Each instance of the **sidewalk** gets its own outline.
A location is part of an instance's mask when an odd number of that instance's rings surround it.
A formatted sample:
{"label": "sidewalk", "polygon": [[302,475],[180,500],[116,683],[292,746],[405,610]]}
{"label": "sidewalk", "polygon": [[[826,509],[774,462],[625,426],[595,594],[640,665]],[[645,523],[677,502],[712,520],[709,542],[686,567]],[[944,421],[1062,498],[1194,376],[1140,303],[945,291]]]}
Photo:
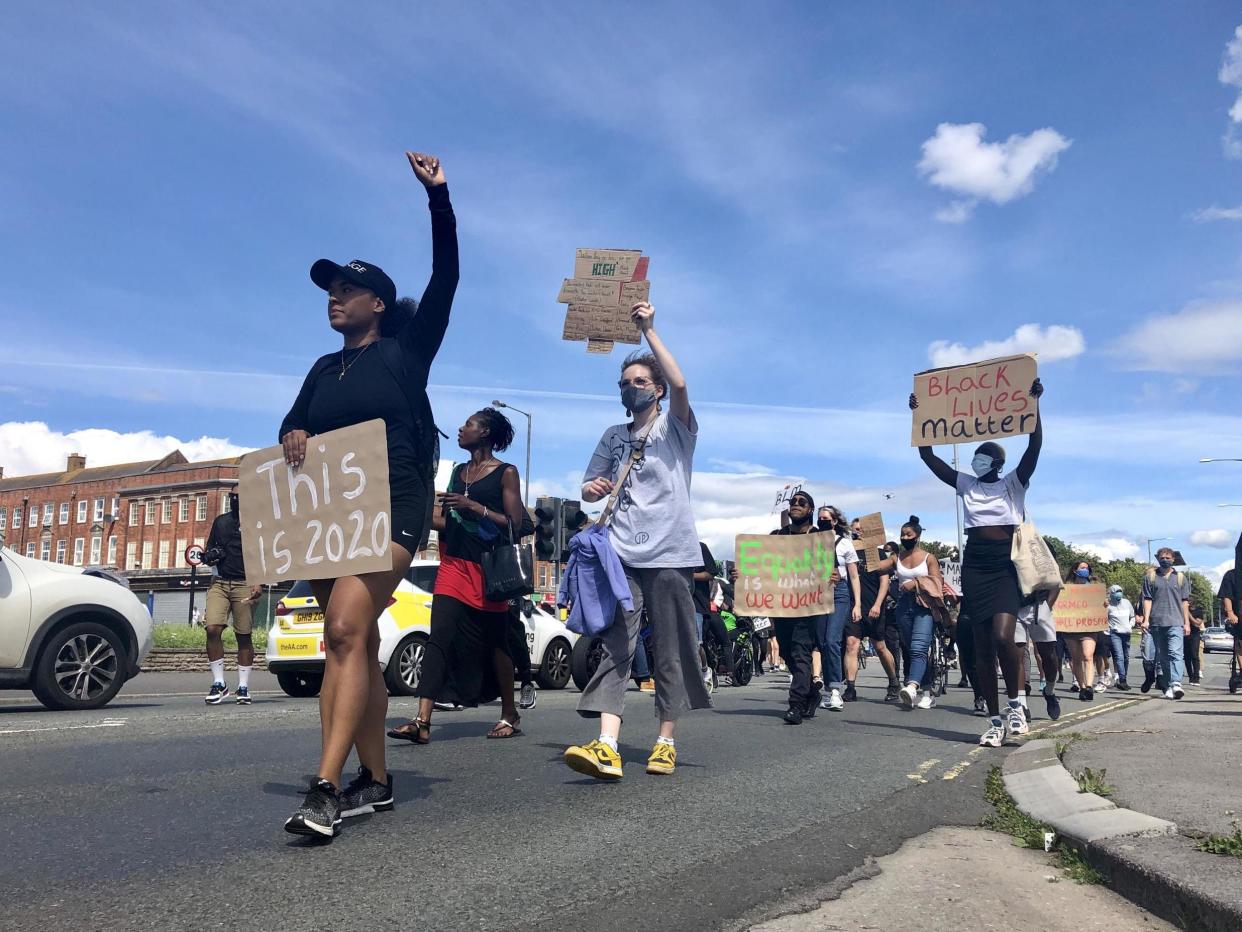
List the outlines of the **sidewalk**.
{"label": "sidewalk", "polygon": [[[1006,759],[1005,785],[1022,810],[1056,830],[1062,839],[1079,848],[1115,891],[1182,928],[1194,930],[1239,930],[1242,926],[1242,858],[1200,852],[1195,842],[1209,834],[1229,836],[1242,818],[1242,696],[1230,696],[1225,689],[1228,667],[1214,663],[1204,671],[1203,687],[1189,687],[1183,701],[1165,700],[1154,691],[1130,707],[1068,727],[1060,735],[1082,735],[1070,743],[1060,762],[1056,756],[1056,739],[1032,742]],[[1113,789],[1106,798],[1079,792],[1076,777],[1090,767]]]}

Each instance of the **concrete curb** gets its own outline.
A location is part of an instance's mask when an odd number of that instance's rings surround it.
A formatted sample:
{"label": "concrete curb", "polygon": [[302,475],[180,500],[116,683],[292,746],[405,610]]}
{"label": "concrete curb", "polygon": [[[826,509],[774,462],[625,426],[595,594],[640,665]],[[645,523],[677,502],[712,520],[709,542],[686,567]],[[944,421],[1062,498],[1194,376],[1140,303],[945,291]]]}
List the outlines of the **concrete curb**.
{"label": "concrete curb", "polygon": [[[208,660],[205,648],[153,648],[144,659],[140,667],[141,672],[199,672],[208,669]],[[226,671],[236,671],[236,651],[225,651]],[[265,651],[256,651],[253,666],[266,669]]]}
{"label": "concrete curb", "polygon": [[1193,841],[1179,835],[1176,824],[1122,807],[1094,794],[1080,792],[1077,782],[1058,759],[1054,739],[1034,740],[1008,755],[1003,766],[1004,786],[1022,812],[1049,827],[1081,853],[1117,893],[1184,929],[1205,932],[1235,932],[1242,927],[1242,896],[1223,894],[1236,886],[1237,861],[1197,851]]}

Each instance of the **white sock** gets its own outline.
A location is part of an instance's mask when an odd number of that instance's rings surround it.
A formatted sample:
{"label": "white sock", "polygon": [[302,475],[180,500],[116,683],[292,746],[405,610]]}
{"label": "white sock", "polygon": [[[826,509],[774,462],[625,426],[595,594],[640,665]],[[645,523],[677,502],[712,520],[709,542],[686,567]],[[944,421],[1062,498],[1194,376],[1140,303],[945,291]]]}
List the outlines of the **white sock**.
{"label": "white sock", "polygon": [[599,738],[600,742],[606,745],[615,752],[618,750],[617,742],[617,738],[606,734],[601,734]]}
{"label": "white sock", "polygon": [[1028,700],[1024,693],[1018,697],[1018,701],[1023,708],[1026,708],[1028,704]]}
{"label": "white sock", "polygon": [[248,687],[249,676],[253,666],[244,666],[238,665],[239,681],[239,688]]}
{"label": "white sock", "polygon": [[675,747],[675,739],[663,737],[662,736],[657,738],[657,745],[665,744],[671,747]]}
{"label": "white sock", "polygon": [[223,659],[210,662],[210,667],[213,679],[213,683],[224,683],[224,669],[225,663]]}

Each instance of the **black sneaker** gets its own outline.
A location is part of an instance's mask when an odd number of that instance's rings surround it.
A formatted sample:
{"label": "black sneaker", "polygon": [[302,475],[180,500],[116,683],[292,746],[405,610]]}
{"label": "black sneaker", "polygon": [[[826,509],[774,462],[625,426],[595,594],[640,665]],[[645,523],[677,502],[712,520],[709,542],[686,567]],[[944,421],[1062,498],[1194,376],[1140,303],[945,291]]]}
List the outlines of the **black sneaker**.
{"label": "black sneaker", "polygon": [[321,779],[314,782],[306,793],[306,800],[287,821],[284,826],[285,830],[291,834],[331,838],[338,834],[341,822],[341,799],[335,786],[326,780]]}
{"label": "black sneaker", "polygon": [[533,709],[536,705],[537,701],[537,692],[533,681],[522,684],[519,702],[519,708],[523,710]]}
{"label": "black sneaker", "polygon": [[822,688],[813,681],[812,687],[802,710],[802,719],[814,718],[818,709],[822,696]]}
{"label": "black sneaker", "polygon": [[1046,708],[1049,718],[1053,721],[1059,720],[1061,713],[1061,709],[1060,702],[1053,689],[1050,688],[1045,691],[1044,696],[1046,704]]}
{"label": "black sneaker", "polygon": [[1094,700],[1094,689],[1089,687],[1080,689],[1079,698],[1081,701],[1090,702]]}
{"label": "black sneaker", "polygon": [[204,699],[206,704],[220,704],[230,693],[226,683],[217,682],[212,685],[208,694]]}
{"label": "black sneaker", "polygon": [[857,694],[855,686],[853,683],[847,683],[843,695],[843,701],[848,702],[852,702],[857,701]]}
{"label": "black sneaker", "polygon": [[788,709],[783,718],[784,723],[790,725],[798,725],[802,723],[804,718],[802,710],[796,704],[792,704]]}
{"label": "black sneaker", "polygon": [[963,689],[971,688],[970,685],[969,680],[966,676],[962,676],[958,683],[956,684],[956,688]]}
{"label": "black sneaker", "polygon": [[252,701],[248,687],[249,686],[239,686],[236,695],[236,703],[240,705],[243,704],[248,705],[252,703]]}
{"label": "black sneaker", "polygon": [[988,715],[986,701],[981,697],[974,698],[973,707],[973,714],[978,717],[985,717]]}
{"label": "black sneaker", "polygon": [[898,700],[899,696],[899,688],[897,683],[890,681],[884,699],[885,702],[894,702]]}
{"label": "black sneaker", "polygon": [[1118,681],[1117,688],[1123,691],[1130,691],[1132,687],[1128,683],[1126,680],[1123,679]]}
{"label": "black sneaker", "polygon": [[1154,682],[1154,676],[1146,676],[1140,687],[1140,691],[1145,694],[1150,691]]}
{"label": "black sneaker", "polygon": [[374,780],[368,768],[361,766],[356,777],[342,791],[340,795],[341,819],[382,811],[391,811],[394,807],[392,788],[393,784],[392,774],[388,773],[388,781],[385,785]]}

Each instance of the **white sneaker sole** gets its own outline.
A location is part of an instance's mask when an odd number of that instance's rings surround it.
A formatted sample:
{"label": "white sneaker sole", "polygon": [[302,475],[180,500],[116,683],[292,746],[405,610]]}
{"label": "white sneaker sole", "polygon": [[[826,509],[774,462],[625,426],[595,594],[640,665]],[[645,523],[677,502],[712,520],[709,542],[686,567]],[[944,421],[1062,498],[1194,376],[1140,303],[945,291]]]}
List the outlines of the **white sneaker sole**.
{"label": "white sneaker sole", "polygon": [[899,690],[899,699],[903,708],[912,709],[915,704],[915,700],[904,690]]}
{"label": "white sneaker sole", "polygon": [[342,819],[354,817],[365,814],[370,814],[383,811],[392,811],[394,807],[394,801],[390,796],[388,799],[380,802],[366,804],[352,809],[342,811],[341,815]]}
{"label": "white sneaker sole", "polygon": [[287,832],[297,835],[331,837],[335,837],[339,832],[341,820],[337,820],[330,826],[324,826],[301,819],[295,816],[287,820],[284,827]]}

